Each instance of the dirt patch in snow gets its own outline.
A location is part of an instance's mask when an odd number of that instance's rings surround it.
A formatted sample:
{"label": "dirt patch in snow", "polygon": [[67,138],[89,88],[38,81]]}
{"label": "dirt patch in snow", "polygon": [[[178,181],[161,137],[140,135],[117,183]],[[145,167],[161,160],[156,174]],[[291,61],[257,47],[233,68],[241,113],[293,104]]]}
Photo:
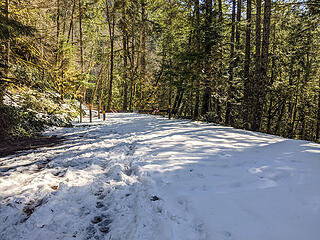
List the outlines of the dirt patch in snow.
{"label": "dirt patch in snow", "polygon": [[26,150],[34,149],[42,147],[52,147],[63,142],[65,139],[61,137],[58,137],[55,135],[51,136],[42,136],[26,137],[15,139],[10,139],[5,137],[1,137],[0,140],[0,157],[4,157],[10,155],[11,155],[19,151]]}

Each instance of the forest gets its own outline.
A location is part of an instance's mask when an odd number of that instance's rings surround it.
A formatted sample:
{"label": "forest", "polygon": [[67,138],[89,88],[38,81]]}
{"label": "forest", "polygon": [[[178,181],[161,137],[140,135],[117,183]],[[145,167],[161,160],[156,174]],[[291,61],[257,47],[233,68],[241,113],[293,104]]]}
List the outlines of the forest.
{"label": "forest", "polygon": [[113,240],[320,240],[320,204],[320,0],[51,0],[0,0],[0,240],[66,239]]}
{"label": "forest", "polygon": [[168,111],[175,117],[211,122],[227,126],[272,134],[290,138],[320,142],[320,0],[255,0],[216,0],[53,0],[1,0],[0,11],[0,128],[2,133],[14,135],[30,134],[45,123],[59,124],[80,114],[81,122],[84,106],[98,110],[100,116],[102,109],[106,111],[128,112],[158,109]]}

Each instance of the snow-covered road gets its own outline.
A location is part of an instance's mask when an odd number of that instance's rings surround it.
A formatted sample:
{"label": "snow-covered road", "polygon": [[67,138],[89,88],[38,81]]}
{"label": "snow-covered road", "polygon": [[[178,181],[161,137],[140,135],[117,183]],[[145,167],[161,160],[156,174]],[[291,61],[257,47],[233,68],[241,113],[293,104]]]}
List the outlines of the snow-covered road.
{"label": "snow-covered road", "polygon": [[99,121],[89,124],[76,124],[75,128],[56,129],[48,133],[63,136],[67,139],[62,145],[25,152],[0,159],[0,240],[26,239],[30,240],[75,239],[152,240],[320,240],[320,145],[311,142],[291,140],[273,136],[202,123],[197,123],[184,120],[167,120],[161,117],[133,114],[109,114],[105,122]]}

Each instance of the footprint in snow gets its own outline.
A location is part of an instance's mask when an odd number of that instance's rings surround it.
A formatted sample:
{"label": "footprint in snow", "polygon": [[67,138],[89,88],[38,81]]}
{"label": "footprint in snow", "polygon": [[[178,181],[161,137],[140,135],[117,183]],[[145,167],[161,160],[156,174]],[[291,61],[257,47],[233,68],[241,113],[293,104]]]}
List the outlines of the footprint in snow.
{"label": "footprint in snow", "polygon": [[64,177],[66,175],[67,171],[67,169],[63,169],[63,170],[58,169],[58,170],[53,171],[52,174],[53,175],[57,177]]}
{"label": "footprint in snow", "polygon": [[150,200],[152,201],[156,201],[160,200],[160,198],[156,196],[153,196],[153,198],[152,196]]}
{"label": "footprint in snow", "polygon": [[93,238],[97,232],[94,226],[93,225],[89,225],[86,229],[87,236],[86,239],[88,239],[88,240]]}
{"label": "footprint in snow", "polygon": [[225,231],[227,232],[224,232],[224,237],[226,238],[223,238],[227,240],[231,239],[232,235],[229,231]]}
{"label": "footprint in snow", "polygon": [[221,153],[219,154],[218,154],[220,158],[228,158],[232,156],[231,154],[225,153]]}
{"label": "footprint in snow", "polygon": [[131,176],[133,171],[131,168],[132,167],[126,166],[124,168],[124,172],[127,176]]}
{"label": "footprint in snow", "polygon": [[98,237],[96,227],[101,233],[106,234],[110,232],[110,227],[109,225],[113,222],[106,216],[95,216],[91,221],[91,223],[94,225],[90,225],[87,229],[88,233],[88,237],[90,238],[92,237],[96,238]]}
{"label": "footprint in snow", "polygon": [[101,208],[105,206],[103,203],[104,202],[97,202],[96,204],[96,208]]}
{"label": "footprint in snow", "polygon": [[105,219],[105,220],[101,222],[98,224],[99,228],[100,231],[104,233],[108,233],[110,231],[110,227],[108,226],[113,222],[109,219]]}
{"label": "footprint in snow", "polygon": [[96,224],[102,221],[102,217],[100,216],[96,216],[90,221],[94,224]]}
{"label": "footprint in snow", "polygon": [[99,196],[103,193],[104,189],[102,188],[100,188],[94,192],[95,197],[96,196]]}

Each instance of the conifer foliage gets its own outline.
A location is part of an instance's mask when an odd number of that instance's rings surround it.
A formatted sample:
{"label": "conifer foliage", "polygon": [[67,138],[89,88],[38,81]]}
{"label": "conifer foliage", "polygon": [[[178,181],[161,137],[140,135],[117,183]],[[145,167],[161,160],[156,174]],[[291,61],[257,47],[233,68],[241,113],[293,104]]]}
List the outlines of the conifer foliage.
{"label": "conifer foliage", "polygon": [[61,104],[72,99],[88,106],[92,106],[100,111],[104,108],[108,111],[124,111],[145,110],[157,108],[166,110],[169,104],[173,116],[207,121],[225,125],[289,137],[316,141],[320,141],[320,33],[319,16],[320,2],[316,0],[299,1],[241,0],[226,1],[222,0],[78,0],[56,0],[52,1],[40,0],[7,0],[1,2],[0,9],[0,104],[3,104],[3,96],[12,93],[11,89],[27,87],[41,91],[49,90],[55,93]]}

